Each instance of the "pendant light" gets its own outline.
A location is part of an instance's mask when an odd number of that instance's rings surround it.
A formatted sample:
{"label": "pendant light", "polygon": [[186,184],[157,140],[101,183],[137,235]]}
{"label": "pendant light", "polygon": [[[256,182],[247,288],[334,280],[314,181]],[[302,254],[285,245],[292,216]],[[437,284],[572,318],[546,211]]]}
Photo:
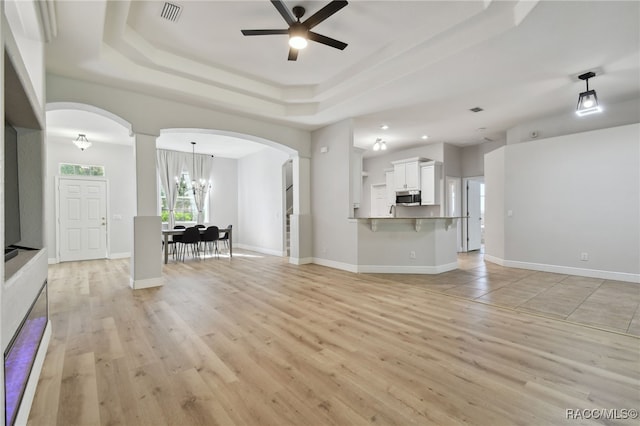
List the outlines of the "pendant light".
{"label": "pendant light", "polygon": [[[191,186],[195,198],[198,199],[204,197],[205,193],[211,189],[211,183],[203,178],[198,181],[192,178]],[[192,142],[192,169],[195,174],[196,169],[195,162],[195,148],[196,142]]]}
{"label": "pendant light", "polygon": [[588,72],[578,76],[578,78],[586,82],[586,91],[579,94],[578,105],[577,103],[576,113],[578,116],[582,116],[600,112],[603,111],[599,104],[595,90],[589,90],[589,84],[588,80],[596,75],[594,72]]}
{"label": "pendant light", "polygon": [[73,141],[74,145],[80,149],[82,151],[86,150],[88,148],[92,145],[92,143],[88,141],[85,134],[79,134],[76,140]]}
{"label": "pendant light", "polygon": [[379,138],[377,138],[373,146],[373,149],[374,151],[385,150],[387,149],[386,142]]}

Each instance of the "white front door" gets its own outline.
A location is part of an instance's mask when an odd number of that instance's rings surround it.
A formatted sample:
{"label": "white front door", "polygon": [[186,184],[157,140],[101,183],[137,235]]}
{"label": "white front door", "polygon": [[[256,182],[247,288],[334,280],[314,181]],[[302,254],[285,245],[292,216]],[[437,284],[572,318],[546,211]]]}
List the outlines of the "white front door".
{"label": "white front door", "polygon": [[467,206],[466,240],[467,244],[466,251],[480,250],[481,246],[481,195],[481,187],[484,183],[474,180],[468,180],[467,185],[466,208]]}
{"label": "white front door", "polygon": [[100,180],[89,180],[60,178],[58,187],[59,195],[59,216],[58,220],[59,232],[59,261],[72,261],[107,258],[107,230],[106,221],[107,217],[106,200],[106,181]]}

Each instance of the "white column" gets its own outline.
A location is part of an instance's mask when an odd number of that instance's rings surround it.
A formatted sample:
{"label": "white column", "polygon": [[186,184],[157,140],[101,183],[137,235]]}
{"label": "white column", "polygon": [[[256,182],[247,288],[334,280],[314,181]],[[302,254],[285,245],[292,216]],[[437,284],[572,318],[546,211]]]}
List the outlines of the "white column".
{"label": "white column", "polygon": [[131,275],[130,284],[133,289],[138,289],[159,286],[163,285],[162,270],[161,218],[158,214],[156,158],[156,135],[136,134],[135,147],[136,177],[137,212],[133,222],[133,251],[131,261]]}

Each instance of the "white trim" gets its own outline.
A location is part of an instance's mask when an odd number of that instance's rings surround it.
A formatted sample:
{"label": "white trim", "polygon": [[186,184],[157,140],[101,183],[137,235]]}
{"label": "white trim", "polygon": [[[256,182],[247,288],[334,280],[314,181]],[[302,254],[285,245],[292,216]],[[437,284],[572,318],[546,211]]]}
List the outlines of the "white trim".
{"label": "white trim", "polygon": [[237,243],[238,244],[234,244],[234,248],[238,247],[238,248],[265,254],[281,257],[286,257],[286,251],[271,249],[264,248]]}
{"label": "white trim", "polygon": [[313,263],[323,266],[331,267],[331,268],[343,270],[350,272],[357,273],[358,271],[358,266],[341,262],[334,261],[325,259],[317,258],[313,257]]}
{"label": "white trim", "polygon": [[57,260],[54,256],[54,258],[48,258],[48,264],[50,265],[59,263],[58,258]]}
{"label": "white trim", "polygon": [[116,259],[129,258],[131,257],[131,253],[129,252],[124,252],[122,253],[113,253],[107,256],[109,257],[106,258],[111,259]]}
{"label": "white trim", "polygon": [[[55,224],[56,242],[56,246],[55,255],[56,263],[60,263],[60,203],[61,199],[60,192],[60,185],[62,180],[93,181],[100,181],[105,183],[105,221],[107,225],[105,227],[105,252],[104,257],[99,259],[106,259],[110,258],[110,225],[109,221],[110,215],[110,191],[109,180],[103,176],[98,176],[94,177],[90,176],[61,176],[57,175],[54,176],[55,216],[54,220]],[[83,260],[95,260],[93,259],[77,259],[78,261]]]}
{"label": "white trim", "polygon": [[558,265],[540,264],[536,263],[506,260],[487,255],[484,255],[485,260],[507,267],[524,269],[562,274],[587,277],[636,283],[640,283],[640,274],[627,273],[619,272],[580,268]]}
{"label": "white trim", "polygon": [[313,258],[313,263],[320,265],[355,273],[384,273],[407,274],[438,274],[454,270],[458,268],[458,262],[434,266],[420,266],[398,265],[356,265],[319,258]]}
{"label": "white trim", "polygon": [[290,257],[289,259],[289,263],[296,265],[309,264],[313,263],[313,259],[312,257],[302,258],[296,258]]}
{"label": "white trim", "polygon": [[43,336],[40,342],[24,392],[18,411],[16,415],[14,424],[19,425],[26,425],[28,420],[32,404],[35,394],[50,341],[52,333],[52,328],[51,321],[49,320],[44,331]]}
{"label": "white trim", "polygon": [[497,264],[501,266],[505,266],[505,260],[491,255],[485,254],[484,253],[484,258],[485,260],[495,264]]}
{"label": "white trim", "polygon": [[159,277],[157,278],[152,278],[140,280],[133,280],[133,278],[130,278],[130,287],[135,290],[155,287],[159,287],[164,285],[164,277]]}
{"label": "white trim", "polygon": [[397,265],[358,265],[357,272],[360,273],[381,273],[404,274],[438,274],[454,270],[458,268],[458,261],[447,264],[432,266],[419,266]]}

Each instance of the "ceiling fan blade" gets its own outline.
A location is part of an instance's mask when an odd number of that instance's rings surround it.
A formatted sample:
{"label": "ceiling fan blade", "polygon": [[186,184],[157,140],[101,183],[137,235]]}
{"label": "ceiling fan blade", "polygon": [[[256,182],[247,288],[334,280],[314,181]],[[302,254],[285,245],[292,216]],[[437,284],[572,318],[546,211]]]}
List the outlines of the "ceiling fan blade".
{"label": "ceiling fan blade", "polygon": [[291,61],[296,61],[297,59],[298,54],[299,50],[298,49],[290,48],[289,51],[288,60]]}
{"label": "ceiling fan blade", "polygon": [[296,22],[296,20],[291,13],[285,4],[280,0],[271,0],[271,2],[276,8],[283,18],[284,18],[288,25],[291,25]]}
{"label": "ceiling fan blade", "polygon": [[310,31],[308,33],[308,39],[342,50],[344,50],[347,46],[347,44],[343,42],[337,40],[317,33]]}
{"label": "ceiling fan blade", "polygon": [[241,30],[242,34],[246,36],[268,35],[284,35],[288,34],[288,30],[287,29],[277,30],[261,29],[257,29],[259,30]]}
{"label": "ceiling fan blade", "polygon": [[333,0],[328,4],[317,12],[304,21],[303,24],[307,29],[311,29],[347,5],[349,1],[343,0]]}

